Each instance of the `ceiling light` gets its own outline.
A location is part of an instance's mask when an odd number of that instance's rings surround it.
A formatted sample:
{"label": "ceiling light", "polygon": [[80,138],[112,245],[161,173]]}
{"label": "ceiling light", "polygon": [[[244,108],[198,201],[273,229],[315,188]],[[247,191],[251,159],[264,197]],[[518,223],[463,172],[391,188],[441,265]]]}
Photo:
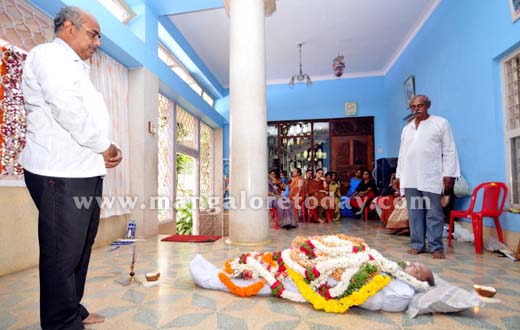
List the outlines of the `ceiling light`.
{"label": "ceiling light", "polygon": [[301,55],[301,50],[303,43],[299,43],[298,45],[299,51],[299,72],[291,77],[289,84],[290,87],[294,87],[295,84],[295,80],[299,82],[306,80],[305,81],[306,84],[309,88],[312,84],[312,82],[310,77],[308,74],[304,74],[302,70]]}

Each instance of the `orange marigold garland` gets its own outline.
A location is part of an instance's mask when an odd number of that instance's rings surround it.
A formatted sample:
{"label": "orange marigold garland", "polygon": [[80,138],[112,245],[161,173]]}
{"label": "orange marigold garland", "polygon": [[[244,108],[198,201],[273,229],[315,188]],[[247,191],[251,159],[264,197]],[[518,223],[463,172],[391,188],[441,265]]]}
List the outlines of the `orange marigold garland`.
{"label": "orange marigold garland", "polygon": [[262,289],[266,282],[263,278],[258,281],[257,282],[245,287],[241,287],[234,284],[230,278],[221,271],[218,275],[220,280],[230,291],[232,293],[238,296],[243,297],[255,296]]}
{"label": "orange marigold garland", "polygon": [[225,265],[225,269],[224,269],[227,274],[232,274],[233,272],[233,270],[230,264],[230,262],[233,260],[231,259],[230,259],[226,261],[224,265]]}

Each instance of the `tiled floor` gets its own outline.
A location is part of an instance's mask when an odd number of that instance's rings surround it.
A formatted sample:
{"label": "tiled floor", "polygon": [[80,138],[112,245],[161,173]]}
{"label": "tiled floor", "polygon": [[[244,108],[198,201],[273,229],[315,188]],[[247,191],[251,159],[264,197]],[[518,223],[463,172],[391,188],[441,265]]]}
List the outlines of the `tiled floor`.
{"label": "tiled floor", "polygon": [[[363,237],[369,245],[380,250],[386,256],[395,260],[419,260],[431,266],[433,270],[446,280],[471,291],[473,283],[489,284],[497,288],[499,303],[487,304],[476,316],[472,310],[454,314],[423,315],[412,319],[401,313],[372,312],[354,308],[345,314],[337,315],[314,311],[309,304],[298,304],[271,298],[239,298],[227,293],[201,289],[194,285],[188,270],[188,264],[195,254],[199,253],[217,265],[222,265],[223,261],[251,249],[246,247],[226,245],[224,239],[211,243],[180,243],[162,242],[157,238],[137,243],[136,273],[140,276],[147,272],[161,271],[161,279],[158,286],[146,287],[135,285],[128,287],[121,286],[114,281],[128,274],[132,251],[132,246],[125,246],[110,252],[108,247],[98,249],[93,252],[84,302],[90,310],[104,314],[107,318],[105,323],[88,328],[98,330],[177,329],[263,329],[267,330],[312,329],[454,329],[520,329],[520,264],[487,252],[482,255],[475,255],[473,245],[455,242],[454,248],[449,250],[446,260],[434,260],[427,254],[411,257],[405,254],[409,238],[389,235],[374,221],[344,220],[339,224],[304,224],[292,231],[272,231],[272,243],[255,249],[263,251],[272,251],[287,247],[296,235],[325,234],[341,232]],[[0,329],[38,329],[38,272],[36,268],[0,278]]]}

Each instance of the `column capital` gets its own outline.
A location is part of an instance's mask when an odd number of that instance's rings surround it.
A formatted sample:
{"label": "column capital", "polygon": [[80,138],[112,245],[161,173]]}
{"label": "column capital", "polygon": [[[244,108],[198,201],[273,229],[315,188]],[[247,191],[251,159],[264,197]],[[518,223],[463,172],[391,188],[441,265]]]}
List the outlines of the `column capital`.
{"label": "column capital", "polygon": [[[275,0],[263,0],[264,2],[264,8],[265,16],[269,17],[270,16],[276,11],[276,4]],[[227,14],[230,16],[230,8],[232,0],[224,0],[224,3]],[[245,0],[240,0],[243,1]]]}

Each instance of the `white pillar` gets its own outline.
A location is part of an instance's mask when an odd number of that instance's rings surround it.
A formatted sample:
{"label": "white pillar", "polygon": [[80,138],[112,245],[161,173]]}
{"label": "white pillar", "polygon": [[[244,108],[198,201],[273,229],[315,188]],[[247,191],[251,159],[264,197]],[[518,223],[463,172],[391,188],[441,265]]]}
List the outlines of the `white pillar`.
{"label": "white pillar", "polygon": [[232,202],[229,214],[229,244],[262,244],[268,241],[269,222],[268,211],[264,204],[260,209],[253,209],[250,204],[251,198],[261,198],[265,202],[267,195],[267,163],[266,124],[265,49],[265,23],[264,0],[230,0],[229,4],[230,28],[230,197],[235,200],[236,209]]}
{"label": "white pillar", "polygon": [[133,210],[130,218],[136,220],[136,234],[139,238],[157,236],[159,227],[158,223],[157,210],[151,208],[150,201],[157,196],[158,186],[158,150],[157,135],[148,133],[148,121],[157,122],[159,79],[154,74],[145,68],[129,70],[129,133],[129,155],[123,155],[130,163],[131,187],[132,197],[138,197],[138,203]]}

